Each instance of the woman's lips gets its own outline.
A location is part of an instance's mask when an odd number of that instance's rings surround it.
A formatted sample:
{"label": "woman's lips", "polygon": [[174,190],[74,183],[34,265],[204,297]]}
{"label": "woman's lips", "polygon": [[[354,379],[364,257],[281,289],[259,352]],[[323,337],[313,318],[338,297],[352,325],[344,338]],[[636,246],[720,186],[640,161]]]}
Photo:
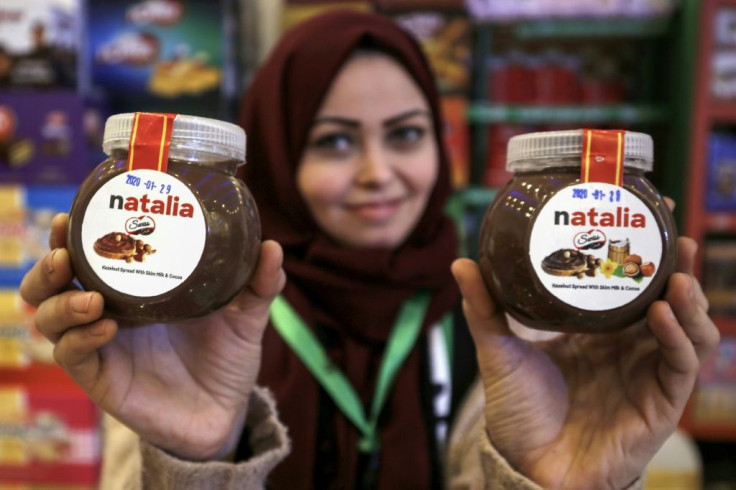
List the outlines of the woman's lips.
{"label": "woman's lips", "polygon": [[388,219],[397,211],[403,200],[401,199],[392,199],[394,200],[372,202],[357,204],[349,204],[345,206],[348,211],[368,221],[382,221]]}

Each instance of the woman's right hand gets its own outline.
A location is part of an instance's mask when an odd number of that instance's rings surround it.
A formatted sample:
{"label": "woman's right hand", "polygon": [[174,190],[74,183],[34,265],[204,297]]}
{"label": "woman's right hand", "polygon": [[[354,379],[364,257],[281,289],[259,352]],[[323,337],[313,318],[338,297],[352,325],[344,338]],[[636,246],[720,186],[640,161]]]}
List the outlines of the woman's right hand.
{"label": "woman's right hand", "polygon": [[532,342],[516,336],[507,323],[505,313],[493,300],[484,283],[479,266],[469,259],[458,259],[452,267],[464,296],[464,311],[476,346],[480,372],[485,388],[485,423],[489,438],[511,466],[544,488],[559,489],[627,489],[644,471],[651,459],[676,428],[692,392],[702,363],[716,351],[720,337],[718,329],[707,313],[708,302],[693,274],[697,244],[689,238],[679,237],[678,243],[677,271],[670,276],[662,299],[651,304],[644,320],[618,332],[589,334],[582,333],[562,334],[550,340]]}
{"label": "woman's right hand", "polygon": [[97,405],[137,433],[145,440],[184,459],[203,460],[221,458],[235,448],[247,414],[248,402],[260,367],[262,334],[268,321],[269,305],[285,284],[285,274],[282,268],[282,250],[276,242],[266,240],[262,245],[259,262],[247,288],[228,306],[206,317],[176,324],[158,324],[139,327],[123,328],[114,320],[103,317],[104,299],[98,292],[79,291],[71,285],[74,275],[66,247],[68,216],[61,213],[53,221],[50,240],[51,252],[26,274],[19,289],[23,299],[37,308],[34,321],[39,331],[54,344],[54,356],[59,365],[80,385]]}

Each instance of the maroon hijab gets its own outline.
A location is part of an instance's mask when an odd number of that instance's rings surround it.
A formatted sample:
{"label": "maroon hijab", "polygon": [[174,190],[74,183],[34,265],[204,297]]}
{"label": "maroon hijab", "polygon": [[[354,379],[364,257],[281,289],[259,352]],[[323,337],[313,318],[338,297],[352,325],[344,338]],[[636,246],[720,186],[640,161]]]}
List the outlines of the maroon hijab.
{"label": "maroon hijab", "polygon": [[[277,240],[285,250],[284,265],[288,280],[283,295],[312,329],[318,328],[330,356],[346,375],[368,409],[383,351],[400,306],[420,288],[430,289],[434,295],[423,324],[424,330],[457,304],[459,293],[449,270],[458,248],[454,225],[442,212],[450,191],[449,162],[441,141],[441,118],[434,78],[420,47],[410,35],[384,16],[347,11],[333,11],[301,23],[286,33],[256,76],[247,92],[240,119],[249,139],[244,177],[259,206],[264,238]],[[315,224],[296,186],[295,175],[313,121],[337,72],[356,49],[374,49],[389,54],[404,67],[422,90],[434,114],[434,129],[440,151],[439,177],[422,218],[404,244],[396,249],[351,249],[336,244]],[[276,396],[281,419],[288,425],[294,446],[291,455],[273,471],[271,481],[273,488],[311,488],[318,447],[326,441],[316,441],[320,386],[274,329],[268,328],[264,340],[263,367],[258,381],[272,390]],[[379,488],[427,488],[430,477],[429,436],[420,401],[420,349],[415,346],[401,369],[378,423],[381,448],[379,475]],[[356,482],[359,431],[336,409],[337,416],[329,429],[338,455],[335,483],[342,488],[352,488]]]}

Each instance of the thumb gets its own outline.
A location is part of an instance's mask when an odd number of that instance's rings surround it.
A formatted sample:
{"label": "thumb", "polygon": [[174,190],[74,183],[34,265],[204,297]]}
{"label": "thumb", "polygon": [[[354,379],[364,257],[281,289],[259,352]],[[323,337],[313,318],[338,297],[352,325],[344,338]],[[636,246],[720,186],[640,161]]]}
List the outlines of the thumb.
{"label": "thumb", "polygon": [[505,313],[491,297],[486,286],[477,263],[469,259],[457,259],[452,265],[452,270],[463,296],[463,309],[476,349],[480,372],[487,386],[506,377],[518,368],[529,353],[530,346],[514,334],[509,327]]}
{"label": "thumb", "polygon": [[478,264],[470,259],[461,258],[454,261],[451,269],[463,296],[463,309],[472,335],[476,343],[483,342],[488,338],[495,336],[513,336],[506,321],[504,312],[491,297],[484,281]]}
{"label": "thumb", "polygon": [[[283,259],[283,252],[281,246],[273,240],[267,240],[262,243],[257,266],[247,286],[223,312],[225,320],[232,325],[247,339],[259,343],[267,323],[268,313],[270,306],[275,297],[283,290],[286,282],[286,275],[282,267]],[[256,329],[252,328],[254,323],[258,325]],[[255,319],[256,321],[243,321],[246,320]]]}

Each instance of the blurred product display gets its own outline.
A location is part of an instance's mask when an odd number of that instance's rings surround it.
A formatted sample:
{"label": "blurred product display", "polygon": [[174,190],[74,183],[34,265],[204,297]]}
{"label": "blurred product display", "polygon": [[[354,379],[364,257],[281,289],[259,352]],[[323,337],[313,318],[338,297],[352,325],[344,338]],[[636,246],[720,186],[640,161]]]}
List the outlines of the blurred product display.
{"label": "blurred product display", "polygon": [[709,210],[717,210],[736,211],[736,134],[715,132],[710,135],[709,153],[707,165],[706,202]]}
{"label": "blurred product display", "polygon": [[532,18],[542,18],[560,16],[576,17],[595,16],[640,16],[668,14],[675,8],[678,2],[674,0],[530,0],[466,0],[468,10],[477,18],[499,20],[514,20]]}
{"label": "blurred product display", "polygon": [[237,45],[237,9],[235,3],[224,0],[216,2],[218,8],[213,8],[212,2],[200,0],[152,0],[133,2],[129,0],[115,0],[103,2],[90,2],[88,10],[88,45],[87,50],[91,86],[104,94],[112,111],[117,113],[134,112],[143,108],[152,112],[172,112],[232,119],[232,107],[237,99],[240,88],[236,80],[238,69],[231,52]]}
{"label": "blurred product display", "polygon": [[554,47],[548,47],[540,54],[514,49],[489,58],[486,64],[488,72],[488,99],[494,103],[511,104],[568,105],[575,104],[618,104],[624,102],[627,81],[623,74],[627,72],[618,67],[615,58],[593,47],[575,52],[566,52]]}
{"label": "blurred product display", "polygon": [[469,157],[470,136],[466,116],[468,103],[467,98],[461,95],[445,95],[441,100],[445,124],[444,131],[445,141],[453,171],[452,177],[454,188],[460,189],[469,185],[469,170],[470,166]]}
{"label": "blurred product display", "polygon": [[710,304],[710,313],[719,316],[736,316],[736,240],[732,239],[712,240],[707,243],[703,255],[703,287]]}
{"label": "blurred product display", "polygon": [[703,288],[711,304],[711,313],[722,331],[723,339],[718,359],[713,360],[709,370],[703,370],[693,405],[691,430],[697,435],[713,438],[724,430],[732,438],[736,438],[736,417],[722,417],[731,408],[736,407],[736,392],[723,388],[734,381],[727,364],[733,364],[733,340],[736,336],[736,300],[734,274],[736,259],[736,116],[729,63],[736,46],[736,6],[724,1],[710,0],[704,4],[700,19],[701,33],[698,44],[698,60],[697,75],[694,91],[694,111],[692,129],[691,167],[688,177],[689,202],[684,232],[698,241],[702,251],[698,268],[703,280]]}
{"label": "blurred product display", "polygon": [[97,410],[87,396],[54,362],[51,343],[40,335],[32,324],[33,309],[21,301],[17,288],[23,275],[34,263],[48,252],[48,232],[52,217],[58,212],[68,210],[76,188],[72,186],[48,186],[11,185],[4,182],[0,187],[0,257],[0,487],[15,485],[32,485],[36,488],[96,488],[101,458]]}
{"label": "blurred product display", "polygon": [[17,286],[25,273],[34,263],[48,253],[48,235],[52,218],[56,213],[69,211],[77,186],[50,185],[36,186],[17,184],[10,184],[3,181],[0,185],[0,208],[3,212],[0,216],[0,275],[0,288],[13,288]]}
{"label": "blurred product display", "polygon": [[78,489],[95,488],[99,477],[100,449],[100,437],[98,429],[98,414],[94,405],[78,387],[57,367],[45,369],[42,380],[40,375],[19,376],[14,383],[5,381],[0,386],[0,471],[0,485],[18,484],[31,485],[35,488],[59,488],[72,487]]}
{"label": "blurred product display", "polygon": [[713,51],[710,57],[712,74],[710,84],[712,95],[720,99],[732,99],[736,97],[736,6],[725,5],[715,12],[713,18],[714,37],[713,42]]}
{"label": "blurred product display", "polygon": [[361,11],[371,11],[374,9],[372,3],[368,0],[284,0],[285,5],[283,9],[281,21],[281,33],[299,22],[319,13],[332,9],[353,9]]}
{"label": "blurred product display", "polygon": [[695,395],[693,402],[692,414],[693,420],[697,423],[705,425],[721,424],[733,426],[736,422],[736,338],[730,337],[722,340],[718,353],[703,366],[699,378],[699,388]]}
{"label": "blurred product display", "polygon": [[468,16],[461,12],[446,12],[422,10],[422,11],[391,15],[395,21],[414,35],[420,42],[424,49],[435,72],[440,90],[444,93],[466,93],[470,83],[472,27]]}
{"label": "blurred product display", "polygon": [[82,0],[63,1],[55,0],[3,0],[0,4],[0,26],[0,89],[5,87],[68,88],[75,89],[78,82],[78,66],[80,58],[82,19],[81,14]]}
{"label": "blurred product display", "polygon": [[0,0],[0,229],[0,487],[97,489],[101,460],[99,414],[93,403],[53,361],[52,345],[33,328],[33,309],[22,302],[17,289],[23,276],[35,262],[48,253],[48,234],[54,214],[69,211],[77,186],[100,160],[104,120],[118,110],[186,112],[232,120],[237,112],[237,101],[257,56],[259,37],[248,31],[257,20],[250,1],[145,0],[86,2],[79,0]]}
{"label": "blurred product display", "polygon": [[0,183],[21,183],[29,185],[77,185],[91,168],[88,164],[87,151],[83,131],[83,100],[74,92],[65,91],[23,92],[0,92],[0,156]]}
{"label": "blurred product display", "polygon": [[535,126],[515,124],[495,124],[488,127],[488,143],[483,183],[487,186],[493,188],[498,188],[504,186],[511,178],[514,174],[506,169],[506,158],[508,141],[514,136],[535,131]]}
{"label": "blurred product display", "polygon": [[708,0],[703,2],[699,11],[699,35],[695,44],[697,64],[692,67],[695,77],[692,91],[693,107],[690,129],[689,171],[685,176],[687,194],[684,233],[698,241],[700,251],[696,268],[710,306],[709,312],[720,329],[722,340],[717,354],[707,361],[700,373],[697,384],[682,422],[682,427],[696,438],[704,460],[706,490],[729,489],[736,488],[736,469],[733,463],[733,444],[736,439],[736,282],[733,277],[736,270],[736,105],[736,85],[734,77],[736,62],[736,4],[723,0]]}

